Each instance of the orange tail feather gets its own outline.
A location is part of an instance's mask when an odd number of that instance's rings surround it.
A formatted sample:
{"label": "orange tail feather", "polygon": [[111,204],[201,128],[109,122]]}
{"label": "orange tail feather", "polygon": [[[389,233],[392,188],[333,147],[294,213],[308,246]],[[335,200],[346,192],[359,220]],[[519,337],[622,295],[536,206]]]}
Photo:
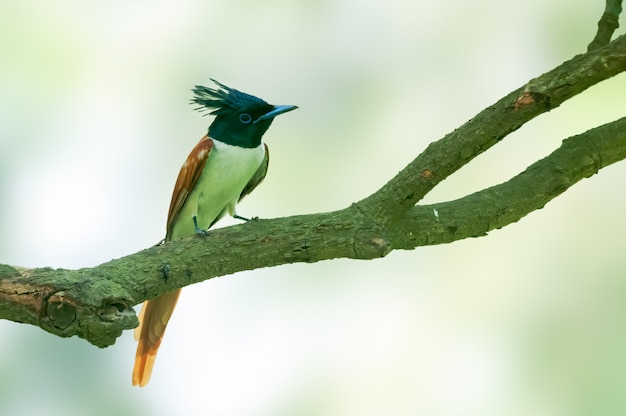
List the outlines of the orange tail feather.
{"label": "orange tail feather", "polygon": [[139,318],[140,324],[135,330],[135,339],[139,342],[137,348],[135,362],[132,377],[132,385],[146,386],[149,381],[156,356],[169,320],[176,305],[181,289],[178,289],[145,302],[140,313]]}

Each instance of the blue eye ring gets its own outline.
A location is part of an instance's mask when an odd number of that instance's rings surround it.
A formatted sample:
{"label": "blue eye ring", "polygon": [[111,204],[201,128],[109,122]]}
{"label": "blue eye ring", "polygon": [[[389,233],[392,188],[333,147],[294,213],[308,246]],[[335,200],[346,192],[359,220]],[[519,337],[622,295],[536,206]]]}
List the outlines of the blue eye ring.
{"label": "blue eye ring", "polygon": [[252,118],[250,114],[246,113],[243,113],[239,115],[239,119],[241,123],[245,124],[249,124],[252,120]]}

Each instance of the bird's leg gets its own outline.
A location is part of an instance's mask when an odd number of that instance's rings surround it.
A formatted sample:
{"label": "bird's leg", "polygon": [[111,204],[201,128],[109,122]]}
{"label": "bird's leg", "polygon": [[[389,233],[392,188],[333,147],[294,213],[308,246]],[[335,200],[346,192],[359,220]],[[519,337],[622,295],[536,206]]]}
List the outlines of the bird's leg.
{"label": "bird's leg", "polygon": [[197,223],[197,216],[195,215],[192,217],[195,228],[195,230],[196,234],[197,234],[204,238],[207,236],[207,231],[203,229],[200,228]]}
{"label": "bird's leg", "polygon": [[235,214],[234,213],[233,218],[241,220],[246,222],[251,221],[255,221],[260,219],[258,218],[260,217],[256,216],[249,218],[243,217],[237,214]]}

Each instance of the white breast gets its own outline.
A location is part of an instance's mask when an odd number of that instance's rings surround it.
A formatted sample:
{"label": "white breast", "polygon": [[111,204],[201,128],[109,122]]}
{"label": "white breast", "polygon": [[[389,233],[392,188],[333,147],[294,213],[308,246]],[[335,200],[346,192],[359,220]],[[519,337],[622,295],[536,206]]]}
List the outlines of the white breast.
{"label": "white breast", "polygon": [[219,215],[227,211],[232,216],[235,211],[235,206],[243,189],[248,183],[260,166],[265,156],[265,150],[263,142],[257,148],[248,149],[230,145],[213,139],[214,144],[200,178],[179,213],[179,218],[172,231],[172,238],[179,238],[195,234],[195,229],[192,217],[197,216],[198,226],[202,229],[207,229]]}

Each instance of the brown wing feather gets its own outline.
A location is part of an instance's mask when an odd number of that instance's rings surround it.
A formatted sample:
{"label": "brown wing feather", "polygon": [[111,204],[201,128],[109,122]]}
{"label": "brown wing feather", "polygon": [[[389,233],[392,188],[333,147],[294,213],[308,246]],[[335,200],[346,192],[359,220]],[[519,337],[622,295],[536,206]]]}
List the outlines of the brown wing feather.
{"label": "brown wing feather", "polygon": [[[149,381],[157,352],[163,338],[166,327],[176,305],[181,289],[178,289],[145,302],[139,316],[140,325],[135,329],[135,338],[138,344],[132,378],[133,385],[145,386]],[[193,149],[187,158],[180,171],[175,185],[168,214],[166,240],[171,238],[174,221],[184,204],[188,196],[200,177],[213,146],[213,140],[205,135]]]}
{"label": "brown wing feather", "polygon": [[213,146],[213,140],[206,134],[197,144],[188,156],[179,173],[173,192],[167,219],[167,225],[166,240],[170,239],[174,221],[181,209],[189,194],[195,186],[203,170]]}
{"label": "brown wing feather", "polygon": [[264,179],[267,173],[269,161],[269,151],[268,146],[264,143],[265,149],[265,155],[263,160],[261,164],[255,173],[240,194],[239,201],[254,190]]}

